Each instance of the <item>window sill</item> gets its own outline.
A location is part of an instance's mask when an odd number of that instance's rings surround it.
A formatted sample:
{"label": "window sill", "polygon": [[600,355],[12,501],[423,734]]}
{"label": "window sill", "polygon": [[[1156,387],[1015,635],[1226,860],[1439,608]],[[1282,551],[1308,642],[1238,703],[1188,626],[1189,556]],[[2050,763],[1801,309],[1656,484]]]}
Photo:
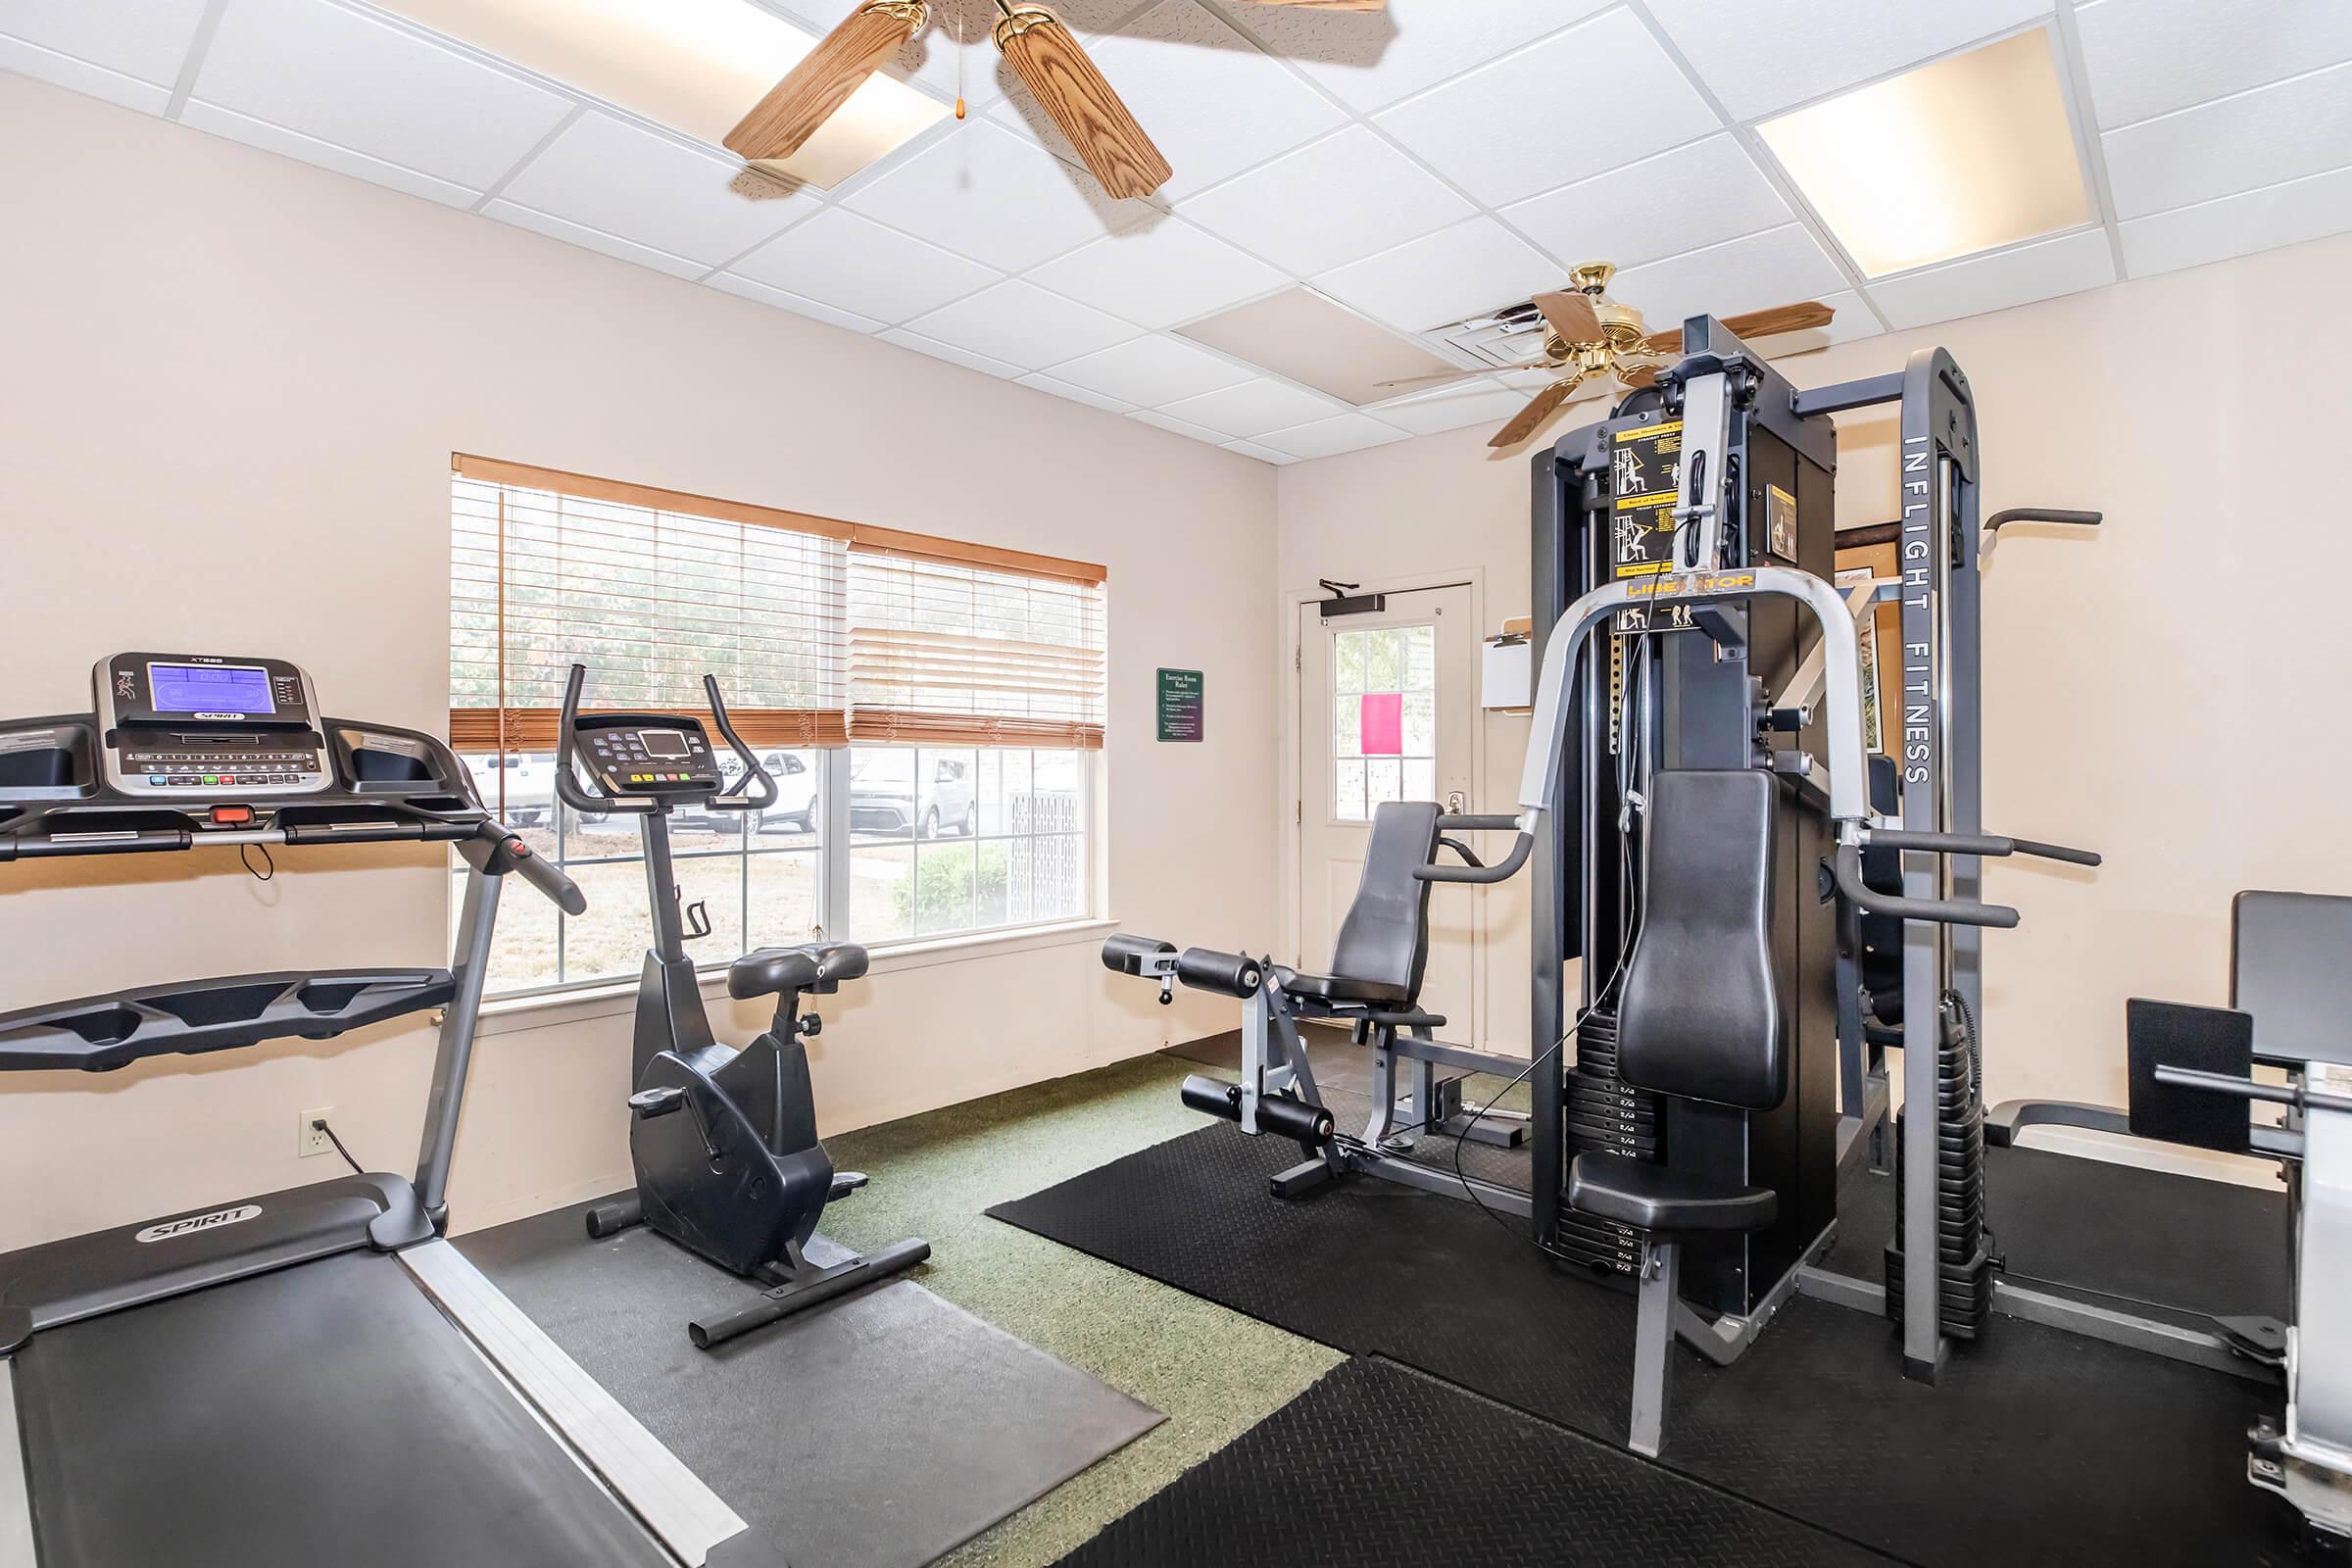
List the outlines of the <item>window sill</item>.
{"label": "window sill", "polygon": [[[904,940],[870,946],[869,977],[1031,951],[1095,943],[1118,927],[1115,920],[1091,918],[1029,927],[922,940]],[[638,985],[635,980],[620,980],[577,989],[486,1002],[482,1006],[478,1031],[481,1037],[625,1015],[633,1011]],[[706,997],[723,997],[727,964],[720,963],[700,968],[701,988]]]}

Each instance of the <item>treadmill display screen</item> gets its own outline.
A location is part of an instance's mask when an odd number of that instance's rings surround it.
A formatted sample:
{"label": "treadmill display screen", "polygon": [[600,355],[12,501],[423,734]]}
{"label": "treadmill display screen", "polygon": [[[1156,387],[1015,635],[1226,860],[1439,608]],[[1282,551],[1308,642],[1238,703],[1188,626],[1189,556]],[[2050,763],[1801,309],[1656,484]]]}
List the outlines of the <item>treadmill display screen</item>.
{"label": "treadmill display screen", "polygon": [[259,666],[149,662],[150,707],[158,713],[269,715],[276,711],[267,671]]}

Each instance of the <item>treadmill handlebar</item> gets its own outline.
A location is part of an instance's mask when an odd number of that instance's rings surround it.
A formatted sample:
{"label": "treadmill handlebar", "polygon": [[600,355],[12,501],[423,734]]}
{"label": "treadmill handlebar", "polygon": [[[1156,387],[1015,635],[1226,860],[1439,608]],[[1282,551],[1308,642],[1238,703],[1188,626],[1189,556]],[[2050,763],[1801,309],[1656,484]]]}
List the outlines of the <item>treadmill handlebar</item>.
{"label": "treadmill handlebar", "polygon": [[493,846],[481,868],[488,875],[517,873],[566,913],[576,915],[586,912],[587,900],[575,881],[557,865],[535,853],[525,841],[510,829],[494,821],[483,820],[476,834]]}

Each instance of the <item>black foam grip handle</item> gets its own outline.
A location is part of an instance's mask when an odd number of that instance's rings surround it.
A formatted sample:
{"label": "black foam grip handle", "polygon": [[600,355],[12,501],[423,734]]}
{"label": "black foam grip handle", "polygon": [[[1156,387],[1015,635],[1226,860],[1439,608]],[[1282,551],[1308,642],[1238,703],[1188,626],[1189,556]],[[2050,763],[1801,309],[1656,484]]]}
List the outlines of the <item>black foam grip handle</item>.
{"label": "black foam grip handle", "polygon": [[1107,969],[1130,975],[1143,975],[1146,960],[1176,952],[1172,944],[1156,939],[1116,932],[1103,942],[1101,958]]}
{"label": "black foam grip handle", "polygon": [[2017,854],[2081,865],[2096,867],[2103,863],[2101,856],[2096,852],[2020,838],[2011,840]]}
{"label": "black foam grip handle", "polygon": [[2029,507],[2008,509],[1995,513],[1984,524],[1987,530],[1994,531],[2011,522],[2041,522],[2071,525],[2097,526],[2103,519],[2103,514],[2095,511],[2045,509]]}
{"label": "black foam grip handle", "polygon": [[1197,1075],[1191,1075],[1185,1078],[1180,1088],[1180,1099],[1186,1106],[1198,1111],[1238,1123],[1240,1119],[1240,1085]]}
{"label": "black foam grip handle", "polygon": [[1838,847],[1835,868],[1836,881],[1840,894],[1851,904],[1864,910],[1900,919],[2008,929],[2020,923],[2017,909],[2006,906],[1949,901],[1920,900],[1879,893],[1866,885],[1861,876],[1859,847],[1851,844]]}
{"label": "black foam grip handle", "polygon": [[1200,948],[1188,948],[1179,955],[1176,964],[1176,974],[1189,987],[1227,995],[1246,1000],[1255,995],[1263,984],[1263,970],[1259,961],[1245,955],[1228,954]]}
{"label": "black foam grip handle", "polygon": [[1492,884],[1508,880],[1525,864],[1533,848],[1533,834],[1523,830],[1518,833],[1509,852],[1504,858],[1490,865],[1425,865],[1414,868],[1413,876],[1419,880],[1435,882]]}

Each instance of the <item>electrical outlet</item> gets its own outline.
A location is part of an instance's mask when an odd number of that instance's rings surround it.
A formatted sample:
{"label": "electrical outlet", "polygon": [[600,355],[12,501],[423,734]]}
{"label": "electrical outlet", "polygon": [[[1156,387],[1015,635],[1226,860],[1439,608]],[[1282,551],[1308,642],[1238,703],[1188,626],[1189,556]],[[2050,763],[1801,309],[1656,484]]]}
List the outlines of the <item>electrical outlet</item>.
{"label": "electrical outlet", "polygon": [[333,1106],[306,1109],[300,1112],[298,1128],[298,1156],[303,1157],[331,1153],[333,1147],[324,1132],[316,1127],[315,1123],[332,1120]]}

